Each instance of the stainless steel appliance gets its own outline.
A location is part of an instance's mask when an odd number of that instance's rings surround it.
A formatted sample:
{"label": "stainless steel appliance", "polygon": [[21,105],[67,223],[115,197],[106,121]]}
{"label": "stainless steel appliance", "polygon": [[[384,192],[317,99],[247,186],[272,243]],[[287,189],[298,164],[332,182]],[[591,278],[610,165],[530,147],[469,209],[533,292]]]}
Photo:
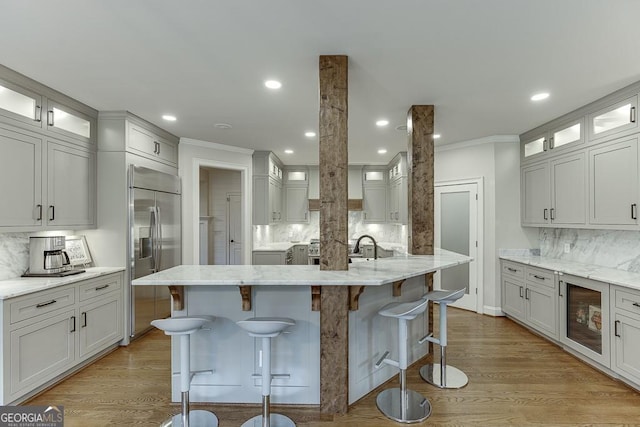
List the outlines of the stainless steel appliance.
{"label": "stainless steel appliance", "polygon": [[[179,177],[139,166],[131,165],[129,171],[129,197],[130,251],[131,257],[130,262],[131,280],[179,265],[181,261],[181,183]],[[169,316],[171,312],[169,287],[131,286],[131,314],[131,337],[136,336],[149,329],[152,320]]]}
{"label": "stainless steel appliance", "polygon": [[29,270],[22,277],[61,277],[81,273],[86,270],[74,270],[70,269],[69,257],[65,251],[65,236],[48,236],[44,237],[30,237],[29,242]]}

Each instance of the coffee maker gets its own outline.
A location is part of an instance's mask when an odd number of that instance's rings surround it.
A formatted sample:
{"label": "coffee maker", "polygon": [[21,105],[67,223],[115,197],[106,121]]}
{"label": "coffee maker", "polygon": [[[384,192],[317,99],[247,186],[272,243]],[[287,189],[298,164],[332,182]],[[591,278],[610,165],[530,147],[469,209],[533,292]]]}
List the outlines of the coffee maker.
{"label": "coffee maker", "polygon": [[80,273],[85,270],[71,270],[69,258],[65,250],[65,236],[48,236],[46,237],[30,237],[29,244],[29,269],[22,277],[61,277]]}

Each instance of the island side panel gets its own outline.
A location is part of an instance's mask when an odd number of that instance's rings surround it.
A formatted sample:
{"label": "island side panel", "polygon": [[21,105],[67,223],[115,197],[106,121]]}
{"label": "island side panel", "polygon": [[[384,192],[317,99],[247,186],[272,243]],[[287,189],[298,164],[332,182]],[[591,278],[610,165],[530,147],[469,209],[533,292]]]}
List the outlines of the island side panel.
{"label": "island side panel", "polygon": [[[402,288],[402,295],[398,297],[392,297],[392,284],[366,287],[359,300],[359,310],[349,312],[349,404],[351,405],[377,387],[398,374],[397,368],[385,364],[377,370],[374,365],[386,351],[390,351],[389,357],[398,360],[398,320],[377,315],[381,307],[391,302],[408,301],[416,300],[423,294],[424,276],[418,276],[406,280]],[[427,344],[418,344],[418,340],[425,335],[428,328],[426,311],[408,324],[408,330],[410,347],[408,353],[410,365],[425,356],[428,348]]]}
{"label": "island side panel", "polygon": [[[179,315],[214,315],[216,319],[211,330],[198,332],[192,336],[192,369],[213,372],[197,375],[192,382],[190,396],[191,402],[232,403],[260,404],[261,400],[261,379],[251,379],[252,374],[261,372],[259,366],[261,343],[258,343],[236,324],[237,321],[257,316],[274,317],[289,317],[296,321],[296,325],[272,341],[272,372],[290,374],[291,378],[275,378],[272,383],[272,403],[315,405],[320,405],[320,314],[311,310],[311,294],[309,286],[252,286],[252,311],[243,311],[241,296],[237,286],[185,286],[185,310]],[[179,342],[172,340],[172,372],[179,371]],[[179,381],[176,375],[173,382],[172,397],[174,402],[180,402]]]}

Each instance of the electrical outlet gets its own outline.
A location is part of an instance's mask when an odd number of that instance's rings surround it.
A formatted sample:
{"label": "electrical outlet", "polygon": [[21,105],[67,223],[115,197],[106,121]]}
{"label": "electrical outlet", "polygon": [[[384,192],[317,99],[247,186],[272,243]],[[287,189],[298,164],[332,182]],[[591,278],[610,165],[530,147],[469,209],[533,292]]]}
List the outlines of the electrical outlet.
{"label": "electrical outlet", "polygon": [[569,243],[565,243],[564,246],[564,253],[570,253],[571,248],[571,244]]}

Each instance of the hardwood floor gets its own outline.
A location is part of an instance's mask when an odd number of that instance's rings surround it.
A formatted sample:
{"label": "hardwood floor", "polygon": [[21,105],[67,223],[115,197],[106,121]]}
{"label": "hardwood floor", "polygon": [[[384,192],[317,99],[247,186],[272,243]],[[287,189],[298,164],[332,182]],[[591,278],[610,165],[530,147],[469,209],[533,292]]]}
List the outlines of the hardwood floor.
{"label": "hardwood floor", "polygon": [[[558,426],[593,425],[640,426],[640,393],[605,375],[509,320],[479,315],[461,310],[449,309],[449,363],[463,370],[469,376],[469,384],[460,390],[440,390],[422,381],[418,373],[420,363],[409,369],[408,386],[428,397],[432,405],[432,415],[422,425],[475,426],[524,426],[543,425]],[[144,337],[114,352],[27,403],[34,405],[65,405],[65,427],[140,426],[157,426],[171,414],[179,412],[179,405],[169,403],[169,338],[159,331],[153,331]],[[281,407],[276,409],[287,414],[301,427],[359,426],[378,427],[400,425],[383,417],[375,407],[376,390],[351,407],[348,415],[323,420],[316,408]],[[243,421],[259,412],[259,407],[250,405],[191,405],[214,411],[219,418],[221,427],[240,426]],[[394,379],[382,389],[398,382]]]}

